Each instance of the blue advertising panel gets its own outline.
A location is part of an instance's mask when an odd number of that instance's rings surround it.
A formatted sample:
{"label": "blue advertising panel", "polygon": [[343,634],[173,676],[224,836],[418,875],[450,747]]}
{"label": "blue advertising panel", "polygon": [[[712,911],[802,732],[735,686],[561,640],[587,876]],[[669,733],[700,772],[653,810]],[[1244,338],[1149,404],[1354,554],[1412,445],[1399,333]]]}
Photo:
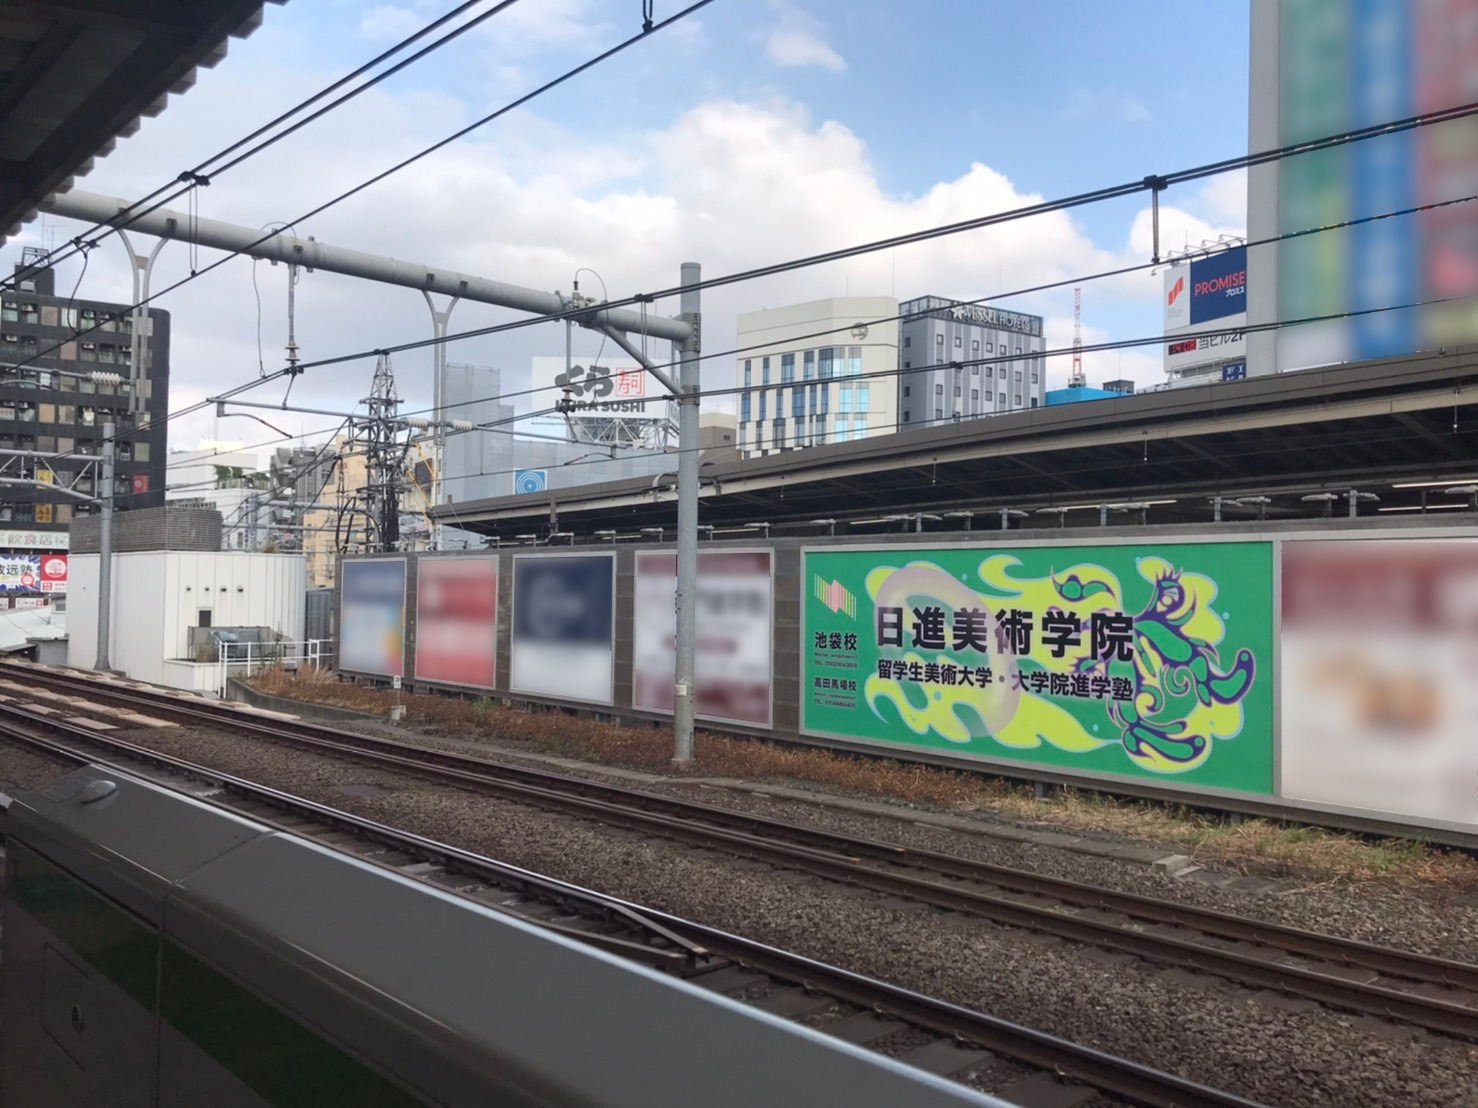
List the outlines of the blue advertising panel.
{"label": "blue advertising panel", "polygon": [[339,667],[344,670],[390,677],[402,677],[405,635],[406,559],[366,559],[342,562],[339,643]]}
{"label": "blue advertising panel", "polygon": [[1246,247],[1239,247],[1227,252],[1192,262],[1190,276],[1190,323],[1194,325],[1246,312]]}
{"label": "blue advertising panel", "polygon": [[615,558],[613,554],[546,555],[518,555],[514,557],[511,646],[510,689],[561,698],[609,704],[613,694]]}

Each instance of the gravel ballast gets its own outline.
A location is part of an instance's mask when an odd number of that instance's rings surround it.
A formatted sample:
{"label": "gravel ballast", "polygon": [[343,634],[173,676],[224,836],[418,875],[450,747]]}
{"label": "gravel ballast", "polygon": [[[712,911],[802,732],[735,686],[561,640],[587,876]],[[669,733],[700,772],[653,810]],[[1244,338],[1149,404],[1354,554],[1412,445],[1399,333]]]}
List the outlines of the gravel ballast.
{"label": "gravel ballast", "polygon": [[[1264,995],[1224,983],[1199,981],[1163,967],[877,896],[797,874],[252,740],[173,729],[148,734],[149,746],[488,855],[1029,1025],[1274,1105],[1478,1105],[1478,1050],[1468,1044]],[[788,804],[783,818],[808,817],[841,830],[845,821],[866,820],[874,837],[924,836],[918,844],[968,853],[1003,850],[1002,861],[1103,883],[1109,866],[1101,860],[894,824],[884,835],[874,819]],[[12,768],[18,752],[0,747],[0,778],[21,779],[38,768]],[[1162,892],[1154,877],[1135,867],[1112,867],[1126,882],[1150,881],[1136,891]],[[344,785],[376,785],[388,791],[370,796],[345,795]],[[1197,898],[1225,894],[1199,888]],[[1092,872],[1065,872],[1080,864]]]}

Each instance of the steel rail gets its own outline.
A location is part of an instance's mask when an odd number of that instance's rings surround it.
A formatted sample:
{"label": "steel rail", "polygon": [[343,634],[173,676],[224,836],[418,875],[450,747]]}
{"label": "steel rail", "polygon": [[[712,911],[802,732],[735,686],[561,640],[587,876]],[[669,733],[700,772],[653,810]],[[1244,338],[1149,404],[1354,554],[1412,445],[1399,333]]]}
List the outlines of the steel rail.
{"label": "steel rail", "polygon": [[[1478,1042],[1478,1008],[1267,958],[1267,953],[1281,952],[1426,984],[1478,992],[1478,966],[1432,957],[921,850],[813,829],[721,808],[295,721],[264,720],[260,715],[182,695],[116,687],[118,683],[29,672],[45,681],[216,726],[226,723],[257,736],[442,781],[511,800],[753,858],[784,867],[1028,929],[1222,977],[1248,985],[1302,995],[1327,1005],[1401,1020]],[[1269,949],[1254,953],[1220,949],[1172,935],[1154,934],[1118,923],[1073,915],[1069,909],[1092,909]],[[919,869],[933,876],[999,887],[1008,893],[1058,901],[1061,906],[1034,905],[1005,895],[924,879],[892,867]]]}
{"label": "steel rail", "polygon": [[[355,835],[413,854],[422,854],[489,884],[517,884],[565,899],[596,904],[627,920],[635,920],[688,953],[701,953],[857,1007],[1017,1060],[1042,1070],[1156,1108],[1262,1108],[1256,1102],[1038,1031],[801,956],[479,855],[54,718],[36,715],[10,705],[0,705],[5,714],[175,775],[197,779],[306,819],[352,830]],[[137,770],[95,757],[49,739],[15,723],[0,721],[0,738],[72,762],[137,775]],[[584,932],[555,928],[585,942],[597,937]],[[277,829],[302,837],[302,831],[276,820]],[[221,803],[208,796],[196,798],[208,803]],[[690,979],[702,984],[702,971]],[[275,823],[252,813],[258,822]]]}

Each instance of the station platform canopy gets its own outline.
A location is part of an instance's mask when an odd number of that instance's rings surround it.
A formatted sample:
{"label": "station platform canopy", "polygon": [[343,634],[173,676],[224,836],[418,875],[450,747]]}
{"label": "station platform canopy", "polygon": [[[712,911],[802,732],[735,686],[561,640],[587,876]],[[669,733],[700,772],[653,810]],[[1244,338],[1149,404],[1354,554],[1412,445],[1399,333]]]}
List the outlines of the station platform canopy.
{"label": "station platform canopy", "polygon": [[[927,530],[999,528],[1003,509],[1013,527],[1098,526],[1102,519],[1160,523],[1203,523],[1215,518],[1284,520],[1346,514],[1350,489],[1360,493],[1360,515],[1456,511],[1475,502],[1472,493],[1446,491],[1478,483],[1478,347],[1464,348],[1076,403],[703,467],[699,523],[717,534],[761,527],[791,534],[863,534],[889,529]],[[560,532],[580,542],[676,527],[676,457],[670,474],[439,506],[432,517],[443,524],[507,540]]]}
{"label": "station platform canopy", "polygon": [[111,152],[117,139],[135,133],[142,119],[162,112],[171,93],[182,93],[194,84],[198,67],[212,67],[225,56],[228,38],[248,36],[261,23],[263,0],[0,0],[0,243],[16,232],[47,196],[71,187],[73,179],[89,172],[95,159]]}

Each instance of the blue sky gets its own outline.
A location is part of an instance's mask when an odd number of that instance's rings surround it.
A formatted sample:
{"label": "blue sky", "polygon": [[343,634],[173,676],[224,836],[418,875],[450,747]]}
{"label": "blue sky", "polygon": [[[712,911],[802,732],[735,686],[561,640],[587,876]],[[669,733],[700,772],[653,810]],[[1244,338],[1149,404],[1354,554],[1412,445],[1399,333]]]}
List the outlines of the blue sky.
{"label": "blue sky", "polygon": [[[679,262],[693,256],[712,275],[1189,166],[1246,151],[1247,0],[1048,0],[719,0],[693,17],[304,227],[333,243],[543,287],[565,287],[576,264],[599,268],[614,296],[672,283]],[[640,0],[524,0],[458,42],[217,182],[201,196],[202,214],[255,226],[291,217],[637,30]],[[266,7],[264,26],[96,168],[78,187],[131,198],[142,194],[453,5],[450,0],[296,0]],[[732,347],[733,315],[765,304],[847,292],[976,297],[1147,258],[1143,200],[1136,199],[851,264],[797,273],[709,296],[704,309],[709,350]],[[256,373],[258,358],[250,264],[241,259],[159,303],[175,312],[177,407]],[[316,274],[299,286],[299,340],[310,358],[425,336],[425,308],[418,295]],[[1085,288],[1087,338],[1150,334],[1161,324],[1156,279]],[[1241,228],[1243,184],[1235,178],[1166,198],[1166,240]],[[531,356],[563,346],[559,332],[545,328],[453,347],[450,360],[501,365],[516,376]],[[368,363],[301,381],[294,397],[340,405],[364,394]],[[282,343],[281,272],[262,265],[264,365]],[[87,279],[91,295],[124,295],[126,267],[106,249],[95,253]],[[1070,330],[1071,291],[1012,304],[1048,315],[1049,346]],[[453,321],[464,328],[509,318],[493,309],[469,304]],[[1145,384],[1159,376],[1153,347],[1124,367]],[[714,386],[733,382],[732,362],[715,359],[704,372]],[[186,261],[164,252],[159,281],[180,276]],[[421,375],[403,373],[403,391],[413,399],[428,391]],[[1090,364],[1090,379],[1115,375],[1119,365]],[[175,446],[211,428],[187,422]],[[658,19],[678,10],[677,0],[656,0]]]}

